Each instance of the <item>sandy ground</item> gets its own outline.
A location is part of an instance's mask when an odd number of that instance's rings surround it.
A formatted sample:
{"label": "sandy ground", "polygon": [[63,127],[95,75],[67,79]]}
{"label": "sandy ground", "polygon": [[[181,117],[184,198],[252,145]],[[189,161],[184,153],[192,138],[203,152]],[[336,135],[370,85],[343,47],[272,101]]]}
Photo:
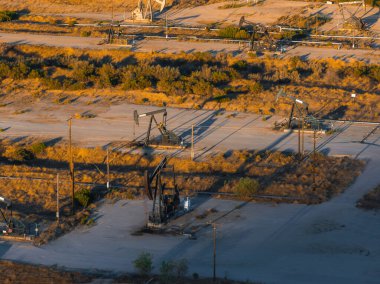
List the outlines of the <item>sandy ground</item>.
{"label": "sandy ground", "polygon": [[[195,212],[176,220],[174,225],[184,224],[208,209],[214,208],[219,211],[208,216],[204,222],[217,220],[217,276],[272,283],[377,283],[380,276],[380,222],[379,213],[367,212],[355,208],[355,201],[380,182],[380,134],[378,130],[364,145],[358,141],[375,126],[370,124],[339,123],[340,132],[335,135],[321,137],[318,142],[319,150],[336,155],[348,155],[368,160],[368,164],[364,172],[345,193],[321,205],[311,206],[292,204],[273,205],[269,204],[246,204],[223,218],[218,218],[242,202],[202,198],[194,199]],[[132,262],[143,250],[154,254],[156,273],[162,260],[188,258],[191,273],[196,272],[203,276],[212,276],[212,236],[210,226],[197,232],[197,240],[190,240],[184,236],[130,235],[144,225],[150,205],[149,201],[121,201],[115,204],[106,203],[99,208],[95,226],[80,228],[47,245],[38,248],[27,244],[0,243],[1,258],[50,265],[56,264],[70,268],[95,270],[102,269],[118,272],[133,272]],[[66,118],[73,113],[88,111],[97,114],[97,118],[73,121],[73,136],[76,143],[89,146],[103,146],[111,141],[127,139],[142,135],[145,131],[147,122],[142,120],[140,126],[133,131],[132,110],[137,109],[139,113],[157,108],[123,103],[111,106],[101,102],[89,106],[79,99],[71,104],[63,106],[49,104],[42,101],[28,107],[30,111],[22,114],[10,114],[19,106],[9,105],[0,109],[1,127],[8,129],[0,134],[1,138],[23,139],[32,136],[41,136],[45,138],[65,138],[67,134]],[[169,108],[168,113],[168,127],[188,140],[191,124],[195,124],[196,155],[201,157],[207,153],[232,149],[297,149],[297,135],[287,133],[275,132],[269,129],[275,118],[263,122],[259,115],[236,113],[232,118],[230,113]],[[306,136],[306,150],[311,148],[311,136]]]}
{"label": "sandy ground", "polygon": [[380,51],[378,50],[351,49],[342,49],[321,47],[320,48],[304,46],[299,46],[295,48],[291,48],[284,54],[284,58],[285,57],[299,56],[305,59],[323,59],[330,58],[342,60],[348,62],[353,60],[358,61],[356,60],[363,61],[368,63],[379,64],[380,62]]}
{"label": "sandy ground", "polygon": [[215,23],[226,24],[238,24],[241,16],[245,16],[248,21],[259,22],[265,24],[273,24],[280,16],[287,16],[302,11],[306,6],[311,6],[309,2],[295,1],[267,0],[262,3],[254,6],[246,6],[238,8],[226,9],[219,9],[217,8],[229,2],[223,3],[219,3],[191,8],[183,9],[173,9],[168,11],[167,14],[168,19],[177,23],[188,24],[194,25]]}

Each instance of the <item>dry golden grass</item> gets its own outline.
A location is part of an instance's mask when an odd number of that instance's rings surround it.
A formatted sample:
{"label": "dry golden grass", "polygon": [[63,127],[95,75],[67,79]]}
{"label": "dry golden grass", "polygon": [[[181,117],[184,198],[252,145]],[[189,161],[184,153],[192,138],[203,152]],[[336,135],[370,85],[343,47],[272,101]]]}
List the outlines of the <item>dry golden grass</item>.
{"label": "dry golden grass", "polygon": [[57,269],[43,266],[18,263],[9,261],[1,260],[0,263],[1,283],[7,284],[26,283],[58,283],[62,284],[77,283],[86,283],[92,281],[92,277],[82,274],[78,272],[68,272],[60,271]]}
{"label": "dry golden grass", "polygon": [[[258,195],[269,195],[286,196],[300,199],[301,203],[315,203],[322,202],[343,191],[360,173],[364,165],[361,161],[345,158],[333,158],[320,155],[316,164],[316,184],[313,183],[313,165],[311,161],[299,164],[295,163],[293,156],[275,152],[234,151],[228,154],[210,155],[201,161],[197,161],[176,157],[170,159],[169,164],[174,166],[177,178],[177,183],[182,190],[190,194],[200,191],[227,192],[234,192],[234,187],[241,177],[250,177],[258,180],[261,186]],[[60,175],[60,188],[61,202],[66,213],[69,208],[70,198],[70,186],[68,173],[67,148],[63,146],[46,147],[43,152],[36,154],[35,160],[14,163],[10,162],[0,165],[1,175],[14,177],[14,179],[0,179],[0,194],[14,201],[16,211],[25,214],[42,214],[54,218],[56,202],[56,190],[55,183],[56,173]],[[143,173],[145,169],[153,169],[161,160],[163,156],[145,156],[115,152],[111,152],[110,159],[111,172],[110,176],[111,184],[115,188],[107,197],[112,198],[135,198],[142,197]],[[98,184],[105,185],[106,181],[105,151],[100,148],[91,149],[87,148],[73,148],[76,173],[77,190],[84,188],[94,189]],[[173,187],[173,183],[168,172],[164,178],[169,187]]]}

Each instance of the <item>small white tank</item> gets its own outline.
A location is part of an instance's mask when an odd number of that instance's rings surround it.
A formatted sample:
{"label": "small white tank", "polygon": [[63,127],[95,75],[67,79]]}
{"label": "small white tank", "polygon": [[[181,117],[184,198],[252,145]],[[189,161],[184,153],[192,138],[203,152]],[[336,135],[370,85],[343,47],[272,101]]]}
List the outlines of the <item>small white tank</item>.
{"label": "small white tank", "polygon": [[190,211],[191,206],[191,202],[189,197],[186,197],[184,203],[184,210],[186,211]]}

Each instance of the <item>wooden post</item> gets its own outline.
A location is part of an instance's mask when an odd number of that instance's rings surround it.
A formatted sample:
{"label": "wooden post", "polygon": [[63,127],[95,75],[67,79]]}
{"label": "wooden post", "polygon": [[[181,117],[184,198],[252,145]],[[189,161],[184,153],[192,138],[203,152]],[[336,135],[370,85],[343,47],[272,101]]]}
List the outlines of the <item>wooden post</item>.
{"label": "wooden post", "polygon": [[69,159],[70,177],[71,184],[72,210],[72,214],[76,213],[75,212],[75,206],[74,202],[75,188],[74,169],[73,155],[72,150],[72,119],[71,117],[68,121],[69,123]]}
{"label": "wooden post", "polygon": [[110,185],[110,173],[109,158],[109,147],[107,147],[107,157],[106,161],[107,165],[107,188],[109,191]]}
{"label": "wooden post", "polygon": [[59,203],[59,175],[57,172],[56,181],[56,197],[57,209],[56,213],[57,223],[59,223],[60,216]]}
{"label": "wooden post", "polygon": [[191,160],[194,160],[195,153],[194,152],[194,123],[192,126],[191,144]]}
{"label": "wooden post", "polygon": [[305,121],[303,117],[302,118],[302,122],[301,120],[302,128],[302,132],[301,143],[302,141],[301,148],[301,157],[303,157],[305,152],[304,149],[304,127]]}
{"label": "wooden post", "polygon": [[313,137],[313,189],[315,189],[316,175],[316,130],[314,130]]}
{"label": "wooden post", "polygon": [[216,279],[216,225],[217,224],[213,223],[213,280],[215,283]]}
{"label": "wooden post", "polygon": [[298,124],[298,153],[300,159],[301,151],[301,122],[299,117]]}

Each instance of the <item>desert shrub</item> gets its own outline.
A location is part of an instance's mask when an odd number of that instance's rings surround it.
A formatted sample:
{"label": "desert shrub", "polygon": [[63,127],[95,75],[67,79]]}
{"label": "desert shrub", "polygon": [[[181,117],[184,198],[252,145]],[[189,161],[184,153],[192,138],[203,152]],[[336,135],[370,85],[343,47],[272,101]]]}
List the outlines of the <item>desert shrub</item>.
{"label": "desert shrub", "polygon": [[253,94],[257,94],[261,93],[264,89],[261,83],[257,82],[253,82],[255,83],[249,85],[249,89]]}
{"label": "desert shrub", "polygon": [[48,78],[43,78],[42,77],[41,82],[47,89],[58,90],[62,88],[62,84],[61,83],[58,79],[52,78],[46,77]]}
{"label": "desert shrub", "polygon": [[152,256],[150,253],[141,253],[137,259],[133,261],[134,266],[137,271],[138,271],[140,275],[145,276],[149,275],[153,269],[153,265]]}
{"label": "desert shrub", "polygon": [[81,37],[90,37],[91,35],[91,31],[82,31],[80,34]]}
{"label": "desert shrub", "polygon": [[188,272],[188,263],[186,259],[182,259],[178,261],[177,260],[175,267],[176,265],[176,272],[177,278],[181,278],[186,276]]}
{"label": "desert shrub", "polygon": [[352,76],[357,78],[362,77],[368,75],[369,71],[370,71],[367,65],[362,63],[357,63],[352,66],[347,68],[345,72],[348,76]]}
{"label": "desert shrub", "polygon": [[247,70],[248,66],[248,62],[245,60],[239,60],[233,64],[232,67],[235,69],[239,71],[243,71]]}
{"label": "desert shrub", "polygon": [[10,69],[9,65],[4,62],[0,62],[0,79],[3,79],[8,78],[9,74],[11,73],[11,69]]}
{"label": "desert shrub", "polygon": [[33,153],[29,150],[25,148],[17,146],[8,146],[5,151],[3,156],[11,160],[18,161],[24,161],[33,160],[35,157]]}
{"label": "desert shrub", "polygon": [[87,83],[91,80],[91,76],[94,75],[95,71],[95,69],[94,65],[86,61],[81,61],[76,63],[75,63],[73,67],[73,72],[72,76],[76,81],[80,82]]}
{"label": "desert shrub", "polygon": [[19,16],[17,12],[13,11],[0,11],[0,22],[3,22],[15,20],[19,18]]}
{"label": "desert shrub", "polygon": [[234,189],[234,193],[238,195],[241,198],[249,198],[249,197],[257,192],[259,188],[259,182],[256,180],[251,178],[245,177],[247,178],[240,178]]}
{"label": "desert shrub", "polygon": [[118,83],[119,79],[119,75],[116,69],[110,64],[104,64],[98,71],[98,81],[99,87],[110,87],[114,86]]}
{"label": "desert shrub", "polygon": [[373,65],[372,67],[371,65],[369,72],[369,76],[374,79],[378,82],[380,82],[380,66],[378,65]]}
{"label": "desert shrub", "polygon": [[167,67],[155,66],[153,70],[152,75],[157,79],[155,80],[160,80],[172,82],[176,80],[180,77],[181,74],[178,67]]}
{"label": "desert shrub", "polygon": [[74,19],[68,19],[67,18],[66,23],[69,27],[72,27],[76,25],[77,23],[78,22]]}
{"label": "desert shrub", "polygon": [[191,86],[191,92],[197,95],[201,95],[207,97],[208,97],[212,96],[213,92],[213,88],[212,84],[202,79],[197,81]]}
{"label": "desert shrub", "polygon": [[144,89],[152,86],[152,82],[150,77],[147,77],[150,75],[145,74],[139,70],[134,70],[136,71],[131,70],[127,70],[123,75],[123,89],[126,90],[135,90]]}
{"label": "desert shrub", "polygon": [[12,68],[10,75],[11,78],[17,80],[23,79],[27,77],[30,71],[30,69],[28,65],[24,62],[20,61],[18,61]]}
{"label": "desert shrub", "polygon": [[85,208],[88,206],[91,201],[91,191],[88,189],[81,189],[76,192],[74,197],[77,202],[82,206]]}
{"label": "desert shrub", "polygon": [[160,270],[160,278],[161,282],[166,283],[172,283],[176,277],[178,279],[185,277],[188,271],[188,263],[186,259],[180,259],[182,260],[174,261],[164,261],[161,263]]}
{"label": "desert shrub", "polygon": [[156,87],[157,87],[158,90],[164,92],[168,95],[172,95],[183,96],[185,93],[185,83],[179,80],[174,82],[167,81],[163,81],[163,80],[158,82]]}
{"label": "desert shrub", "polygon": [[28,77],[32,79],[42,78],[45,77],[46,74],[41,70],[39,69],[34,69],[29,73]]}
{"label": "desert shrub", "polygon": [[175,267],[175,263],[172,261],[164,261],[161,263],[160,270],[160,281],[163,283],[172,283],[174,279],[175,271],[174,273]]}
{"label": "desert shrub", "polygon": [[226,38],[241,39],[245,39],[249,38],[249,34],[246,31],[235,26],[230,26],[219,30],[218,35],[221,37]]}
{"label": "desert shrub", "polygon": [[39,143],[35,143],[30,146],[29,150],[35,155],[37,155],[43,153],[47,147],[45,143],[41,142]]}

